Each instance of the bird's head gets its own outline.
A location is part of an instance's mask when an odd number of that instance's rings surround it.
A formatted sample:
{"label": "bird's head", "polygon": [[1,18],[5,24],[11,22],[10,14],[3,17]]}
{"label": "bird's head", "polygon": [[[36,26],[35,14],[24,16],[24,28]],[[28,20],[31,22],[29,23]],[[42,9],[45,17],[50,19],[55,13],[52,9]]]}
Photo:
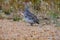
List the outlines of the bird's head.
{"label": "bird's head", "polygon": [[25,2],[23,3],[24,5],[24,9],[27,10],[30,8],[31,4],[31,2]]}

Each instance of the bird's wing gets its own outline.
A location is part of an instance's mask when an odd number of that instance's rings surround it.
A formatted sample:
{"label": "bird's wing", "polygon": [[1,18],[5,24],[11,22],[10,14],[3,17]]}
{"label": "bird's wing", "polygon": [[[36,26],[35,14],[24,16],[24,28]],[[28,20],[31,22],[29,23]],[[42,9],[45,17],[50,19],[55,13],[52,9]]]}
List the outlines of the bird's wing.
{"label": "bird's wing", "polygon": [[28,10],[26,10],[24,14],[25,16],[26,17],[31,20],[38,21],[38,20],[37,16],[33,14]]}
{"label": "bird's wing", "polygon": [[29,10],[27,10],[26,15],[33,18],[37,18],[36,15],[32,14]]}

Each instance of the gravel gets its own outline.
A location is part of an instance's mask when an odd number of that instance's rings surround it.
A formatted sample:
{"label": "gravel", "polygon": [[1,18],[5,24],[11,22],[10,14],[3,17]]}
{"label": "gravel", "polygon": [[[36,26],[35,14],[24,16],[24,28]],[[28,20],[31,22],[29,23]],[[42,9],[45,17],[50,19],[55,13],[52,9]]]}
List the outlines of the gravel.
{"label": "gravel", "polygon": [[41,27],[37,26],[28,26],[30,25],[22,21],[16,22],[11,20],[7,20],[3,19],[5,20],[0,20],[0,40],[60,40],[60,31],[58,31],[58,29],[52,25],[45,25]]}

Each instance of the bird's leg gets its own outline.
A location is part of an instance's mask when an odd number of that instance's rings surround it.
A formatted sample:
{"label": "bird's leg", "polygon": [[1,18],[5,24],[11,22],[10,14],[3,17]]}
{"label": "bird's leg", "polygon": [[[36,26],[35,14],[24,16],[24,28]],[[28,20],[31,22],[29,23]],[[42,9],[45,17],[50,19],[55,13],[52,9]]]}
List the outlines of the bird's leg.
{"label": "bird's leg", "polygon": [[33,23],[30,23],[31,26],[33,26]]}

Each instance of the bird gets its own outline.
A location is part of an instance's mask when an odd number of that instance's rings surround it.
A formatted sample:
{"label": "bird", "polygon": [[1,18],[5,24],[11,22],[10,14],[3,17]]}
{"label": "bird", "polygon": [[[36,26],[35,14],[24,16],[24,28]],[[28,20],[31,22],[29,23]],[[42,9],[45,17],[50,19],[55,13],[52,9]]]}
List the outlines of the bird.
{"label": "bird", "polygon": [[26,5],[24,12],[24,18],[25,22],[27,22],[32,26],[34,26],[32,25],[36,23],[39,24],[39,20],[36,15],[35,15],[29,11],[29,6]]}

